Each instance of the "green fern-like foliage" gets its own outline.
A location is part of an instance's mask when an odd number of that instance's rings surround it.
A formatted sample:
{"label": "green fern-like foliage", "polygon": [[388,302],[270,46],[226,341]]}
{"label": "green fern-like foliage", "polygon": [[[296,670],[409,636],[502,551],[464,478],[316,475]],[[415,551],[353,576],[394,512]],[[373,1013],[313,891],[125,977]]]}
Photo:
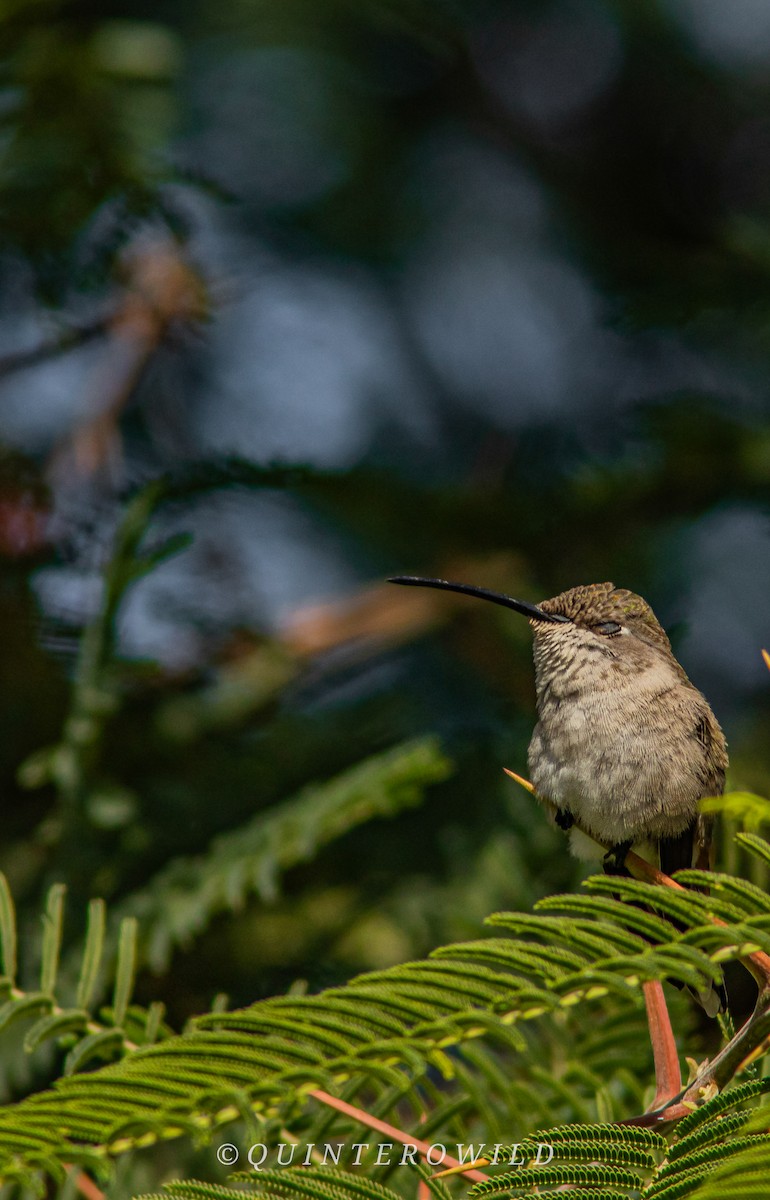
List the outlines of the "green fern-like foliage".
{"label": "green fern-like foliage", "polygon": [[[308,1171],[292,1169],[260,1172],[259,1178],[249,1180],[250,1190],[287,1200],[301,1200],[310,1196],[325,1200],[400,1200],[398,1193],[367,1177],[316,1166]],[[181,1200],[243,1200],[244,1189],[193,1181],[170,1182],[160,1195],[146,1196],[142,1200],[168,1200],[169,1195]]]}
{"label": "green fern-like foliage", "polygon": [[[106,1169],[112,1156],[181,1135],[208,1138],[229,1123],[257,1119],[266,1145],[309,1135],[322,1142],[333,1132],[348,1147],[361,1138],[355,1114],[335,1112],[323,1097],[333,1094],[417,1136],[470,1142],[474,1133],[503,1129],[522,1061],[532,1067],[531,1029],[560,1030],[577,1054],[593,1021],[628,1021],[635,1039],[640,1037],[641,981],[668,978],[699,987],[720,977],[720,962],[770,944],[767,912],[757,910],[757,898],[751,884],[717,875],[712,897],[599,876],[588,881],[585,896],[557,896],[541,903],[534,914],[499,914],[491,919],[493,936],[439,949],[428,959],[365,975],[315,996],[286,996],[197,1019],[187,1033],[134,1049],[109,1067],[59,1080],[56,1085],[0,1112],[0,1167],[7,1178],[33,1179],[41,1169],[60,1174],[66,1162]],[[539,1173],[495,1181],[493,1187],[516,1196],[516,1188],[577,1183],[600,1194],[625,1195],[652,1186],[672,1200],[724,1158],[726,1144],[717,1135],[707,1163],[702,1163],[703,1143],[689,1143],[666,1159],[661,1143],[626,1129],[618,1141],[617,1125],[596,1127],[597,1108],[582,1114],[591,1127],[552,1134],[562,1148],[561,1159],[525,1168]],[[678,1136],[685,1139],[703,1112],[724,1133],[726,1108],[703,1108],[679,1124]],[[763,1093],[761,1088],[728,1099],[727,1108]],[[545,1123],[532,1108],[528,1134]],[[610,1079],[616,1091],[624,1075],[622,1065]],[[573,1078],[563,1092],[580,1095]],[[559,1080],[551,1064],[542,1074]],[[726,923],[714,926],[712,911]]]}
{"label": "green fern-like foliage", "polygon": [[3,973],[0,982],[0,1031],[19,1025],[25,1026],[24,1047],[30,1054],[46,1043],[57,1042],[67,1048],[64,1069],[66,1075],[82,1069],[88,1064],[110,1060],[141,1045],[151,1044],[163,1031],[163,1005],[153,1003],[147,1011],[131,1005],[136,961],[137,923],[132,917],[121,920],[112,970],[114,981],[111,1006],[100,1007],[103,988],[102,975],[106,956],[105,937],[105,905],[97,898],[89,906],[85,939],[73,993],[64,983],[64,991],[72,993],[64,1000],[58,990],[65,894],[61,884],[51,887],[44,912],[38,988],[24,991],[17,983],[17,932],[13,901],[5,878],[0,874],[0,951]]}
{"label": "green fern-like foliage", "polygon": [[206,855],[174,859],[154,877],[147,888],[133,894],[114,911],[112,929],[128,916],[139,919],[146,960],[156,972],[167,968],[174,947],[187,946],[218,912],[241,908],[250,895],[268,904],[277,897],[281,877],[288,869],[315,856],[322,847],[357,826],[375,818],[389,817],[421,801],[428,786],[445,779],[451,766],[434,739],[426,738],[409,742],[365,761],[327,782],[305,788],[300,794],[215,840]]}
{"label": "green fern-like foliage", "polygon": [[[649,1130],[615,1125],[591,1125],[577,1124],[569,1127],[543,1130],[521,1143],[505,1149],[503,1160],[515,1165],[497,1171],[472,1189],[471,1196],[515,1197],[532,1193],[532,1188],[545,1189],[562,1187],[568,1184],[599,1191],[602,1195],[615,1197],[628,1194],[628,1189],[641,1190],[666,1149],[666,1142],[660,1135]],[[543,1164],[543,1147],[547,1147],[548,1161]]]}
{"label": "green fern-like foliage", "polygon": [[[513,1146],[497,1147],[500,1166],[491,1166],[487,1179],[472,1186],[471,1200],[512,1200],[534,1194],[554,1200],[567,1188],[586,1200],[684,1200],[721,1200],[738,1196],[761,1200],[767,1195],[770,1139],[766,1131],[770,1108],[765,1098],[770,1090],[770,1077],[734,1086],[697,1109],[667,1138],[653,1130],[618,1124],[583,1124],[545,1129]],[[247,1192],[277,1200],[397,1200],[398,1194],[357,1167],[335,1168],[316,1164],[278,1169],[274,1166],[235,1176],[240,1188],[185,1180],[168,1184],[162,1193],[141,1200],[160,1200],[170,1196],[180,1200],[236,1200]],[[408,1195],[410,1163],[406,1162],[397,1182]],[[431,1182],[439,1196],[440,1180]]]}
{"label": "green fern-like foliage", "polygon": [[[130,1004],[135,972],[140,959],[157,966],[165,964],[174,945],[191,939],[219,910],[238,908],[252,892],[265,902],[275,898],[283,871],[314,856],[321,847],[359,824],[377,817],[390,816],[421,800],[428,785],[445,777],[451,767],[432,738],[413,741],[367,760],[325,784],[305,789],[300,795],[250,822],[246,827],[218,839],[207,857],[173,860],[146,891],[135,893],[108,917],[104,903],[96,898],[89,903],[83,948],[61,957],[66,890],[59,884],[51,888],[44,911],[38,988],[23,991],[17,980],[17,926],[13,902],[6,880],[0,874],[0,951],[2,955],[0,1031],[25,1021],[24,1045],[28,1053],[53,1040],[66,1045],[65,1074],[82,1069],[91,1062],[110,1060],[158,1037],[163,1013],[161,1005],[152,1005],[146,1013]],[[105,1017],[100,1017],[107,964],[114,975],[113,999]]]}

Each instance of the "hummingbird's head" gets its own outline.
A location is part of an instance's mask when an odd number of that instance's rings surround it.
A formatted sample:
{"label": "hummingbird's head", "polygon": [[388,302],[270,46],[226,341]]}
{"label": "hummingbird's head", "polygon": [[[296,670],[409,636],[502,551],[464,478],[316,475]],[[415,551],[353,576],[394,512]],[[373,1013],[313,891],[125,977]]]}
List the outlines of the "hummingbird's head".
{"label": "hummingbird's head", "polygon": [[[641,596],[622,588],[617,588],[610,582],[577,586],[541,603],[538,607],[547,617],[558,615],[567,619],[573,626],[602,638],[612,639],[626,635],[664,652],[672,653],[669,640],[650,606]],[[536,634],[538,628],[532,624]]]}

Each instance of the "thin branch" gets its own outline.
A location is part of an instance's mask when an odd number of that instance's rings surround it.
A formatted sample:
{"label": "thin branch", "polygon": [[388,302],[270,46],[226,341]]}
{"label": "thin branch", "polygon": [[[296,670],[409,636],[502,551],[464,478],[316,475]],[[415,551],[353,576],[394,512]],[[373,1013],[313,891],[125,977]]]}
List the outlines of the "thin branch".
{"label": "thin branch", "polygon": [[105,1194],[95,1183],[85,1171],[80,1170],[74,1166],[68,1165],[68,1168],[74,1172],[78,1172],[75,1178],[75,1187],[82,1197],[86,1200],[106,1200]]}
{"label": "thin branch", "polygon": [[47,468],[49,476],[69,479],[73,472],[87,476],[117,460],[120,453],[119,419],[151,360],[174,326],[193,326],[204,318],[207,310],[206,291],[202,278],[184,258],[175,243],[161,240],[134,247],[125,260],[126,287],[115,310],[104,325],[105,356],[91,383],[90,414],[53,449]]}
{"label": "thin branch", "polygon": [[111,315],[102,315],[87,323],[64,330],[56,337],[24,350],[16,351],[0,356],[0,379],[20,370],[33,367],[51,358],[69,351],[105,333],[111,319]]}
{"label": "thin branch", "polygon": [[671,1022],[661,982],[657,980],[648,980],[643,983],[642,988],[644,995],[653,1056],[656,1082],[656,1092],[650,1108],[654,1111],[671,1102],[681,1094],[682,1084],[679,1060]]}
{"label": "thin branch", "polygon": [[[414,1146],[421,1155],[426,1156],[431,1147],[429,1143],[422,1141],[352,1105],[322,1090],[315,1089],[308,1094],[329,1107],[333,1108],[366,1126],[393,1139],[403,1145]],[[461,1169],[457,1171],[476,1182],[485,1181],[489,1176],[462,1163],[446,1154],[442,1160],[452,1167]]]}
{"label": "thin branch", "polygon": [[738,1072],[770,1035],[770,989],[760,992],[754,1011],[739,1032],[734,1036],[711,1062],[707,1062],[703,1069],[689,1085],[671,1103],[621,1123],[646,1127],[658,1127],[678,1121],[721,1090]]}

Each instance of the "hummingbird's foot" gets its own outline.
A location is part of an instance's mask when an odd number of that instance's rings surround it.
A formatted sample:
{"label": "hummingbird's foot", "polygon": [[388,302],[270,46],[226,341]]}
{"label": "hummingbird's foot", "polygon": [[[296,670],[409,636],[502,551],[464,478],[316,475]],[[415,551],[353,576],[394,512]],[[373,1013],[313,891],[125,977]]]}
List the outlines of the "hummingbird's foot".
{"label": "hummingbird's foot", "polygon": [[574,825],[574,819],[571,813],[568,809],[556,809],[555,816],[555,821],[559,828],[565,831],[569,830]]}
{"label": "hummingbird's foot", "polygon": [[614,845],[607,853],[604,858],[603,862],[605,874],[612,875],[627,875],[628,873],[625,867],[625,859],[632,845],[632,839]]}

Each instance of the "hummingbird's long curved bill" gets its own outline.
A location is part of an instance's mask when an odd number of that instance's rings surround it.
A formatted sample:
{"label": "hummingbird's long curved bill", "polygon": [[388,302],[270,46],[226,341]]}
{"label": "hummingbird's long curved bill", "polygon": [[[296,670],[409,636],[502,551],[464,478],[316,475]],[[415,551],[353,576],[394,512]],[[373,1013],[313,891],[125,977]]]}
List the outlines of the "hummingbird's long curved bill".
{"label": "hummingbird's long curved bill", "polygon": [[513,598],[487,589],[441,579],[410,576],[389,577],[388,582],[409,586],[420,586],[450,591],[483,599],[511,609],[531,619],[547,622],[569,622],[569,618],[559,614],[547,613],[536,605]]}

